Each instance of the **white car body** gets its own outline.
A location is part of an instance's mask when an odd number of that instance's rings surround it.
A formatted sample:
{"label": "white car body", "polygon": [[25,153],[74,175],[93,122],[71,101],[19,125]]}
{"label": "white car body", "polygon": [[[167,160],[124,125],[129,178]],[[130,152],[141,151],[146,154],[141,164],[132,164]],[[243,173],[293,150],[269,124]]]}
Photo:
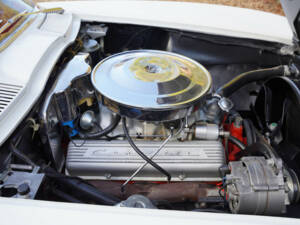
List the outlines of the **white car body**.
{"label": "white car body", "polygon": [[[79,2],[53,2],[40,4],[42,8],[63,7],[65,11],[64,15],[52,14],[46,16],[42,14],[38,15],[32,24],[6,49],[0,55],[0,84],[6,84],[17,85],[22,87],[15,97],[0,114],[0,145],[6,140],[30,110],[42,93],[55,63],[61,54],[75,39],[80,26],[80,20],[129,24],[148,25],[210,34],[253,39],[275,42],[285,44],[289,46],[293,44],[293,35],[285,17],[258,11],[216,5],[172,2],[138,1],[113,1]],[[33,225],[48,224],[90,224],[97,223],[120,224],[124,223],[141,224],[181,224],[185,223],[192,224],[242,224],[300,224],[300,221],[293,219],[270,217],[204,213],[182,212],[162,210],[154,210],[123,208],[89,205],[48,202],[28,200],[0,198],[1,224],[29,224]]]}
{"label": "white car body", "polygon": [[16,225],[20,224],[37,225],[49,225],[58,224],[71,225],[94,224],[102,223],[105,224],[137,224],[150,225],[154,224],[161,225],[165,224],[180,225],[184,224],[193,225],[201,224],[214,225],[232,225],[236,224],[241,225],[251,225],[255,224],[272,225],[292,225],[300,224],[299,220],[295,219],[261,216],[238,215],[197,212],[190,212],[163,210],[115,207],[109,206],[100,206],[83,204],[69,203],[60,203],[45,201],[0,198],[1,222],[2,225]]}

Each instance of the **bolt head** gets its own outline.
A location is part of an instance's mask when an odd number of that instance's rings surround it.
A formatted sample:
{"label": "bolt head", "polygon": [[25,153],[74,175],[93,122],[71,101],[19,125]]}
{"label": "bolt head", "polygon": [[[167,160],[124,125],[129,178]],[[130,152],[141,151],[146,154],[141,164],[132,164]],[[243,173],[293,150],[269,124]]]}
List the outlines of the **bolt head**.
{"label": "bolt head", "polygon": [[21,195],[25,195],[29,193],[30,192],[30,188],[29,184],[25,183],[24,183],[20,185],[19,185],[17,189],[17,192]]}

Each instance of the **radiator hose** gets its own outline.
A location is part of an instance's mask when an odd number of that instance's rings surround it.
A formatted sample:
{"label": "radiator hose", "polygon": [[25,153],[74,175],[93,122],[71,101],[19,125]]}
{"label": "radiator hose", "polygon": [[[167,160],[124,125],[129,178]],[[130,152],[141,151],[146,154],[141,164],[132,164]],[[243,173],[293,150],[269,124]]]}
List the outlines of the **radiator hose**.
{"label": "radiator hose", "polygon": [[252,82],[253,82],[261,80],[265,80],[276,76],[280,76],[287,75],[289,72],[289,67],[285,65],[282,65],[274,67],[265,69],[260,69],[246,72],[239,75],[230,81],[219,88],[216,92],[216,94],[217,94],[224,97],[228,97],[238,90],[242,87]]}

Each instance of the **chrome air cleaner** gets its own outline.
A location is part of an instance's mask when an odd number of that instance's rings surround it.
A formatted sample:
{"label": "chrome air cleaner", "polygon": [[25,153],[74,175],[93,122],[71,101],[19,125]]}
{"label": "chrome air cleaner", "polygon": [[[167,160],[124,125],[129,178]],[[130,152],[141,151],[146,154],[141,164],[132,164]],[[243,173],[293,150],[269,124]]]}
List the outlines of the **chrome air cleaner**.
{"label": "chrome air cleaner", "polygon": [[97,64],[92,73],[92,82],[95,88],[99,93],[102,103],[115,112],[121,115],[135,119],[147,121],[167,121],[180,119],[188,115],[192,110],[194,106],[201,102],[202,97],[209,92],[212,83],[210,74],[204,67],[195,61],[186,57],[176,54],[168,52],[152,50],[134,50],[113,55],[103,60]]}

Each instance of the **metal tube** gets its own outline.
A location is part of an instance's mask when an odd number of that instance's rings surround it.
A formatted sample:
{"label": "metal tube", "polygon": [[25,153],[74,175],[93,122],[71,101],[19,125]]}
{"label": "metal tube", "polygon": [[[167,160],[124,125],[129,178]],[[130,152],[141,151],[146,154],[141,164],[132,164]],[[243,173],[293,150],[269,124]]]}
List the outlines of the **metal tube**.
{"label": "metal tube", "polygon": [[[132,176],[127,179],[123,184],[121,188],[122,188],[123,191],[125,187],[141,170],[149,163],[147,161],[137,169],[132,175]],[[167,143],[172,137],[172,135],[171,133],[168,137],[159,147],[149,158],[152,160],[160,151]]]}

